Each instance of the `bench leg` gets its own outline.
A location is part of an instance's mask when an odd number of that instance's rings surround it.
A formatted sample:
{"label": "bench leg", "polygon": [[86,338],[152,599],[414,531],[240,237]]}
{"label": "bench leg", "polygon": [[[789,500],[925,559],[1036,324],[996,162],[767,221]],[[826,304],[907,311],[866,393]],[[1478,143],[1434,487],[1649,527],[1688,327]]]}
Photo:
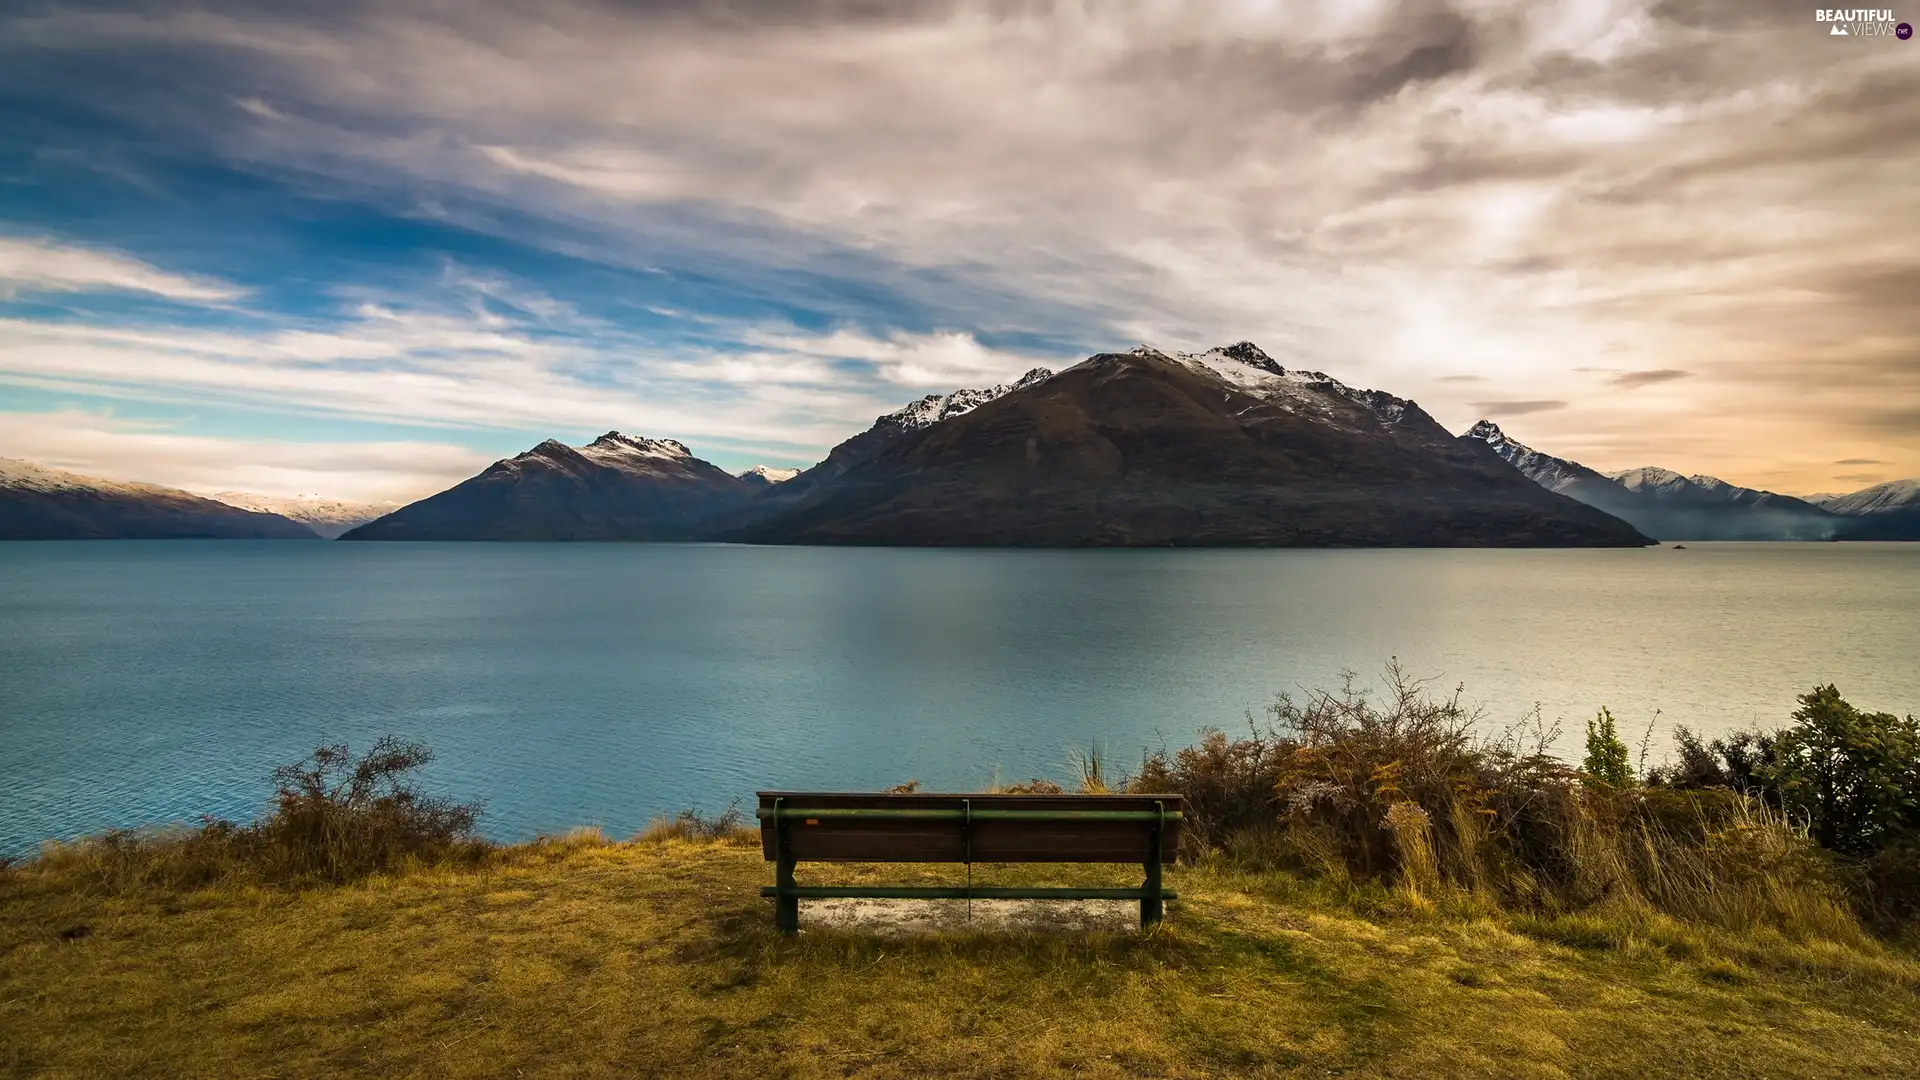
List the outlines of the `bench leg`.
{"label": "bench leg", "polygon": [[791,935],[797,933],[799,898],[789,892],[796,884],[794,873],[795,861],[782,858],[776,862],[776,895],[774,900],[776,927],[781,933]]}
{"label": "bench leg", "polygon": [[1143,929],[1161,921],[1164,913],[1164,907],[1162,895],[1162,867],[1160,862],[1157,859],[1144,863],[1146,877],[1143,886],[1145,894],[1140,901],[1140,923]]}

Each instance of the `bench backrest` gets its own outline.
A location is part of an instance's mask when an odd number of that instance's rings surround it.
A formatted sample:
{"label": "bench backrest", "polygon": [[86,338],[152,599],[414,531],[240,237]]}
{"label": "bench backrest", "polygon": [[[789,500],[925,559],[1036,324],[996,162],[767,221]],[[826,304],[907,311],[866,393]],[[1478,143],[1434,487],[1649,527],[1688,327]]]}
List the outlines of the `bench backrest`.
{"label": "bench backrest", "polygon": [[1023,795],[994,794],[759,792],[759,813],[764,857],[769,861],[952,862],[1145,862],[1153,858],[1155,833],[1158,828],[1160,862],[1175,863],[1179,847],[1182,803],[1180,795]]}

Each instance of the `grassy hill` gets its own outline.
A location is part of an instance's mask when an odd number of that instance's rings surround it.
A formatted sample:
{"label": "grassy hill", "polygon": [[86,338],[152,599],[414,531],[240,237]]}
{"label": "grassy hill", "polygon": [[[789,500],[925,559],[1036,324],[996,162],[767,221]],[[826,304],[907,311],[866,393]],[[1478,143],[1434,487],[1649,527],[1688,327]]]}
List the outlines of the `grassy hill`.
{"label": "grassy hill", "polygon": [[[1237,1076],[1558,1077],[1909,1077],[1920,1074],[1920,957],[1868,937],[1723,930],[1638,909],[1604,907],[1558,918],[1415,900],[1389,890],[1331,886],[1209,859],[1169,874],[1181,895],[1159,932],[954,932],[904,937],[817,927],[782,940],[757,889],[770,879],[757,847],[736,839],[610,842],[586,833],[338,884],[284,889],[235,881],[196,888],[119,888],[88,859],[45,858],[0,871],[0,1075],[46,1077],[576,1077]],[[901,868],[803,867],[812,880],[901,879]],[[1049,881],[1126,881],[1126,867],[1047,870]],[[974,880],[1012,882],[1033,870],[981,866]]]}

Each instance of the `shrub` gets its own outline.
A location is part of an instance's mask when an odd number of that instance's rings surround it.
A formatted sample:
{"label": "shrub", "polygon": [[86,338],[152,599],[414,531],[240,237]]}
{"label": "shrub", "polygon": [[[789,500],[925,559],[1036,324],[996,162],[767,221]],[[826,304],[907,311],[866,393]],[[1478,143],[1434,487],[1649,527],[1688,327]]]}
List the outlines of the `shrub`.
{"label": "shrub", "polygon": [[1250,719],[1248,736],[1234,740],[1218,729],[1203,730],[1200,743],[1170,753],[1163,749],[1144,756],[1139,773],[1125,782],[1124,789],[1137,792],[1176,792],[1184,796],[1184,828],[1200,845],[1227,848],[1250,842],[1256,844],[1275,829],[1276,792],[1285,759],[1293,753],[1294,745],[1259,729]]}
{"label": "shrub", "polygon": [[40,856],[41,867],[78,874],[105,888],[125,891],[151,886],[191,889],[235,877],[278,883],[341,882],[397,867],[410,860],[435,861],[478,858],[491,848],[471,835],[480,807],[424,794],[410,784],[408,776],[433,758],[428,747],[386,735],[357,760],[345,743],[320,746],[308,757],[273,771],[277,789],[273,813],[249,825],[204,816],[198,829],[114,830],[67,845],[50,845]]}
{"label": "shrub", "polygon": [[302,761],[276,768],[277,804],[275,813],[257,826],[262,842],[282,860],[282,876],[340,881],[388,869],[409,858],[438,860],[469,840],[481,808],[420,792],[410,784],[408,775],[431,761],[433,752],[424,745],[384,735],[362,758],[354,759],[347,744],[323,745]]}
{"label": "shrub", "polygon": [[1250,864],[1280,866],[1342,881],[1387,884],[1418,905],[1452,892],[1533,911],[1566,912],[1602,905],[1655,910],[1737,926],[1766,924],[1833,936],[1856,932],[1828,862],[1803,830],[1750,796],[1725,788],[1701,790],[1638,787],[1611,718],[1604,710],[1593,724],[1589,767],[1578,772],[1547,752],[1558,735],[1537,720],[1491,738],[1477,735],[1479,718],[1461,706],[1459,691],[1441,697],[1391,663],[1378,698],[1365,692],[1349,676],[1341,690],[1278,700],[1266,723],[1239,740],[1212,730],[1195,747],[1148,755],[1127,790],[1176,791],[1185,797],[1189,832],[1200,844]]}
{"label": "shrub", "polygon": [[1888,927],[1920,926],[1920,836],[1909,834],[1894,840],[1861,862],[1859,869],[1860,909],[1870,920]]}
{"label": "shrub", "polygon": [[1686,726],[1677,726],[1674,733],[1675,761],[1650,771],[1646,779],[1650,785],[1686,789],[1726,788],[1751,795],[1772,806],[1780,806],[1779,792],[1772,776],[1777,735],[1753,730],[1741,731],[1705,743]]}
{"label": "shrub", "polygon": [[674,815],[657,817],[635,838],[639,841],[657,843],[675,839],[706,842],[739,840],[745,837],[757,836],[757,832],[746,825],[744,815],[736,798],[723,813],[709,817],[692,808],[685,809]]}
{"label": "shrub", "polygon": [[1615,719],[1607,708],[1601,707],[1596,720],[1587,722],[1586,753],[1582,768],[1587,779],[1591,782],[1622,788],[1632,784],[1635,778],[1629,759],[1628,747],[1618,736]]}
{"label": "shrub", "polygon": [[1774,760],[1767,770],[1785,807],[1806,819],[1815,838],[1826,848],[1854,855],[1867,856],[1903,839],[1920,835],[1920,724],[1912,715],[1901,719],[1890,713],[1863,713],[1845,701],[1831,683],[1798,697],[1802,707],[1793,714],[1794,724],[1780,734],[1774,746]]}

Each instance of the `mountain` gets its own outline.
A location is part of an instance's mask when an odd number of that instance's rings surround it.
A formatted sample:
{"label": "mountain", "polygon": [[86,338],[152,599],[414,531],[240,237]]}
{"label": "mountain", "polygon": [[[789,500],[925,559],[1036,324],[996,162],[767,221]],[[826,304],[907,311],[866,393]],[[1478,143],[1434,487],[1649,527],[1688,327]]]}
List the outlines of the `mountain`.
{"label": "mountain", "polygon": [[399,508],[401,504],[394,502],[363,503],[338,500],[315,494],[307,494],[284,497],[232,491],[214,493],[210,498],[237,508],[264,513],[273,513],[304,524],[324,539],[334,539],[356,526],[378,518]]}
{"label": "mountain", "polygon": [[1199,354],[1169,354],[1147,347],[1097,355],[1057,375],[1040,371],[953,410],[934,397],[891,415],[782,488],[794,493],[762,507],[759,518],[718,530],[717,538],[773,543],[1040,546],[1637,546],[1652,543],[1625,523],[1532,484],[1484,447],[1460,443],[1413,403],[1381,392],[1352,389],[1318,372],[1290,372],[1248,342]]}
{"label": "mountain", "polygon": [[319,539],[313,530],[300,523],[273,513],[252,512],[173,488],[141,483],[120,482],[53,469],[22,460],[0,458],[0,539]]}
{"label": "mountain", "polygon": [[1491,421],[1481,420],[1461,439],[1483,443],[1534,482],[1625,520],[1643,532],[1664,540],[1819,540],[1836,538],[1845,524],[1816,506],[1791,497],[1742,487],[1705,475],[1689,477],[1651,466],[1604,475],[1579,463],[1542,453],[1510,437]]}
{"label": "mountain", "polygon": [[610,432],[577,449],[551,439],[513,458],[501,460],[467,481],[346,532],[342,540],[667,540],[692,538],[696,521],[747,503],[756,490],[752,485],[697,457],[683,444]]}
{"label": "mountain", "polygon": [[1907,512],[1920,508],[1920,479],[1904,479],[1877,484],[1848,494],[1826,494],[1810,496],[1805,500],[1828,512],[1843,516],[1863,516]]}
{"label": "mountain", "polygon": [[1176,353],[1171,357],[1186,367],[1216,376],[1236,388],[1289,410],[1338,425],[1351,423],[1351,417],[1342,419],[1354,404],[1366,410],[1380,423],[1425,436],[1451,439],[1451,435],[1414,403],[1382,391],[1355,389],[1322,372],[1285,368],[1251,342],[1241,342],[1198,354]]}
{"label": "mountain", "polygon": [[799,475],[802,470],[790,468],[777,468],[765,466],[758,466],[736,475],[742,480],[755,487],[764,489],[788,481]]}
{"label": "mountain", "polygon": [[1051,377],[1054,372],[1045,368],[1033,368],[1012,384],[1000,384],[984,389],[963,389],[944,395],[929,395],[896,411],[878,417],[869,429],[835,446],[823,462],[798,474],[779,488],[776,497],[788,503],[800,501],[899,440],[936,424],[965,414],[1015,391],[1027,389]]}
{"label": "mountain", "polygon": [[1823,514],[1827,511],[1795,497],[1744,487],[1704,474],[1682,477],[1668,470],[1655,467],[1643,467],[1607,474],[1610,478],[1630,490],[1642,491],[1659,498],[1691,501],[1706,505],[1731,505],[1762,511],[1783,513],[1817,520],[1816,513]]}
{"label": "mountain", "polygon": [[928,395],[893,412],[878,417],[868,429],[834,446],[825,460],[777,484],[759,485],[760,494],[752,504],[716,516],[703,523],[703,535],[736,536],[831,486],[838,478],[900,439],[942,421],[962,415],[1018,389],[1025,389],[1053,376],[1047,368],[1033,368],[1014,382],[981,389],[962,389],[946,394]]}
{"label": "mountain", "polygon": [[1844,519],[1844,536],[1849,539],[1868,540],[1920,540],[1920,480],[1906,479],[1878,484],[1852,493],[1810,498],[1824,509]]}

